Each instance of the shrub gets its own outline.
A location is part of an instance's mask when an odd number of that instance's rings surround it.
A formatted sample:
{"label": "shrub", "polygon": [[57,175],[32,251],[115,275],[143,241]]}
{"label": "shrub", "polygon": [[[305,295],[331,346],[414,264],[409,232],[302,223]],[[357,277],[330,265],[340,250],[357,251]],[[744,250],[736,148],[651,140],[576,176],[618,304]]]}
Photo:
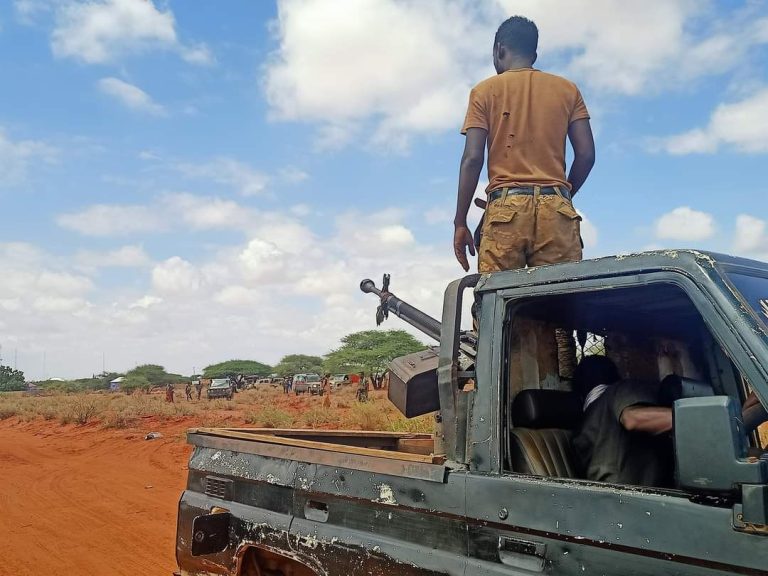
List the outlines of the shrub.
{"label": "shrub", "polygon": [[340,421],[338,415],[320,407],[313,407],[304,413],[302,419],[305,425],[309,426],[311,428],[317,428],[330,425],[338,426]]}
{"label": "shrub", "polygon": [[97,406],[94,400],[85,396],[80,396],[72,403],[72,412],[73,420],[78,424],[83,425],[88,423],[97,413]]}
{"label": "shrub", "polygon": [[246,417],[246,422],[260,427],[269,428],[283,428],[293,426],[293,418],[290,413],[278,408],[267,406],[262,408],[258,411],[250,414]]}
{"label": "shrub", "polygon": [[357,403],[351,407],[347,419],[347,425],[352,428],[358,428],[362,430],[386,430],[388,427],[388,421],[386,415],[383,410],[372,402],[365,403]]}
{"label": "shrub", "polygon": [[0,420],[8,419],[17,415],[19,411],[15,408],[10,406],[6,406],[4,407],[0,407]]}

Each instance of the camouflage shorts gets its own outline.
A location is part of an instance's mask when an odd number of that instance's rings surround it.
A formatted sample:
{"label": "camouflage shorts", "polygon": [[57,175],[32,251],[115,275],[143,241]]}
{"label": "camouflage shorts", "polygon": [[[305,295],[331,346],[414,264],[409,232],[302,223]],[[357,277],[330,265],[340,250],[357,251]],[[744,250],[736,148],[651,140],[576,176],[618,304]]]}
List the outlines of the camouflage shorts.
{"label": "camouflage shorts", "polygon": [[580,233],[580,217],[569,200],[557,195],[520,195],[510,194],[505,198],[496,200],[487,206],[478,256],[478,270],[483,273],[565,262],[582,260],[582,247]]}

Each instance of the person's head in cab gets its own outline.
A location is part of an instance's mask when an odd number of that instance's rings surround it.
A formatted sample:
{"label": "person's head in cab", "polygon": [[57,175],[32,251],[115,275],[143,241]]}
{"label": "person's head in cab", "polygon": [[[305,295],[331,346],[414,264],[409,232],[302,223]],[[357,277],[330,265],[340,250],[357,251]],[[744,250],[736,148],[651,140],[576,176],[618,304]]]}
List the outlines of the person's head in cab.
{"label": "person's head in cab", "polygon": [[573,384],[573,389],[579,396],[582,402],[586,403],[593,391],[600,388],[614,384],[620,380],[620,376],[617,368],[613,361],[605,356],[597,355],[591,355],[583,358],[574,371]]}
{"label": "person's head in cab", "polygon": [[500,74],[510,70],[532,67],[537,58],[538,38],[538,28],[534,22],[522,16],[512,16],[501,24],[495,35],[493,51],[493,61],[496,72]]}

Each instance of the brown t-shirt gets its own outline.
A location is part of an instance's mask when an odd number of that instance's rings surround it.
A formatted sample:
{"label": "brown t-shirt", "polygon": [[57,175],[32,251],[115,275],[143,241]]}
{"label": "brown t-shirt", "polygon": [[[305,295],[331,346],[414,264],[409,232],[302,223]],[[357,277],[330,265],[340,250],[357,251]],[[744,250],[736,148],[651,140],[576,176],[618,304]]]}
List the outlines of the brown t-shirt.
{"label": "brown t-shirt", "polygon": [[539,185],[545,186],[560,185],[569,187],[565,173],[565,142],[570,122],[590,117],[582,97],[576,85],[561,77],[533,69],[516,69],[485,79],[471,90],[466,118],[461,131],[464,135],[469,128],[482,128],[487,130],[489,184],[487,192],[504,187]]}

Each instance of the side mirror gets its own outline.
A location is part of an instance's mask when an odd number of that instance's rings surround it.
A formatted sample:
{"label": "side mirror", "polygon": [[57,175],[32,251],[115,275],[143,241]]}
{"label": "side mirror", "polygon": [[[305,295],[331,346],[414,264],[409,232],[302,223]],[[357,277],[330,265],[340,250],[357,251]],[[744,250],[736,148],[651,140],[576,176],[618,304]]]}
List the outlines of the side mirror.
{"label": "side mirror", "polygon": [[729,492],[737,490],[740,484],[764,484],[768,482],[768,459],[747,459],[747,438],[737,408],[728,396],[712,396],[677,400],[674,404],[674,432],[677,481],[680,488],[696,492]]}

